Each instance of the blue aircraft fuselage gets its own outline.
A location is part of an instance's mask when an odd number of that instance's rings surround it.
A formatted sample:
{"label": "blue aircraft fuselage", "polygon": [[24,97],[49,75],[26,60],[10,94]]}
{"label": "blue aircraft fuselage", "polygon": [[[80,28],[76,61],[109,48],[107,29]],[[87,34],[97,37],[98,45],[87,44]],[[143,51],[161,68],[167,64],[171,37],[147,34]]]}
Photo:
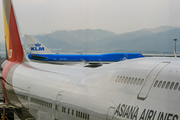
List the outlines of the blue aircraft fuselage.
{"label": "blue aircraft fuselage", "polygon": [[95,54],[88,55],[68,54],[29,54],[28,56],[29,58],[34,60],[49,61],[55,61],[74,62],[87,61],[96,62],[94,61],[101,62],[115,62],[124,60],[129,59],[139,58],[144,57],[142,54],[138,53],[109,53],[105,54],[99,54],[95,55]]}

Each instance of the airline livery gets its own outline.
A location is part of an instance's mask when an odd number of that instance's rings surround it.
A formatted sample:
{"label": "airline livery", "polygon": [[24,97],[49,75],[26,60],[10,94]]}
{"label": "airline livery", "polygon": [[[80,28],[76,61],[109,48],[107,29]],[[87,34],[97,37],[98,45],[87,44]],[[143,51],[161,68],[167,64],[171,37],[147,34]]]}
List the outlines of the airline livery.
{"label": "airline livery", "polygon": [[32,60],[44,62],[53,63],[64,64],[68,64],[76,62],[76,63],[80,62],[85,61],[90,64],[94,66],[96,65],[98,66],[102,64],[100,63],[107,64],[113,62],[124,61],[122,60],[138,58],[144,57],[142,54],[138,53],[116,53],[98,54],[90,54],[86,55],[70,54],[54,54],[46,47],[39,41],[34,37],[30,35],[25,35],[25,37],[27,41],[29,48],[31,52],[32,53],[27,56]]}
{"label": "airline livery", "polygon": [[11,0],[3,0],[4,23],[6,44],[8,60],[3,62],[1,66],[3,70],[1,79],[3,88],[3,93],[5,97],[6,104],[13,106],[14,112],[18,115],[20,119],[25,120],[33,119],[38,120],[180,120],[180,86],[179,84],[180,80],[180,58],[142,58],[123,61],[110,64],[94,69],[90,69],[82,67],[65,66],[46,64],[31,62],[27,56],[22,40]]}

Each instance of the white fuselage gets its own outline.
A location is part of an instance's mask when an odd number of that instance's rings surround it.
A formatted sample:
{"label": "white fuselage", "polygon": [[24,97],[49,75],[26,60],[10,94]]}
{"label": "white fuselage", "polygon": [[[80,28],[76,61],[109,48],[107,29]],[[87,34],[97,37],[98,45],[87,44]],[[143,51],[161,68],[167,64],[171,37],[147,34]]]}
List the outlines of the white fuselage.
{"label": "white fuselage", "polygon": [[[119,62],[93,69],[88,68],[54,65],[35,63],[30,62],[19,64],[11,73],[11,70],[7,77],[6,92],[8,97],[11,97],[8,102],[20,108],[26,108],[21,110],[21,112],[26,111],[36,119],[39,120],[79,120],[83,119],[90,120],[117,120],[121,119],[124,120],[128,119],[135,120],[176,120],[180,119],[180,93],[179,89],[180,75],[180,60],[173,58],[138,58],[140,59],[128,60]],[[20,116],[24,116],[22,119],[27,118],[26,114],[16,113]],[[161,88],[165,80],[166,82],[165,87]],[[166,89],[168,82],[170,82],[168,88]],[[12,98],[12,93],[16,97]],[[157,82],[157,86],[154,86]]]}

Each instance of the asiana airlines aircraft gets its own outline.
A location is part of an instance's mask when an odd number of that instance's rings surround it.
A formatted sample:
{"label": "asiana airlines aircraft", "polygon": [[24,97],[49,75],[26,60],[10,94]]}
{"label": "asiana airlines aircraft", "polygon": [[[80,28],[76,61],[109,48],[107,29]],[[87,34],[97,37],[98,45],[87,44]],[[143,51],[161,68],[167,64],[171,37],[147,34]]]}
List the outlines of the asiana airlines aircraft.
{"label": "asiana airlines aircraft", "polygon": [[6,44],[8,60],[1,63],[1,66],[3,70],[1,79],[3,88],[3,93],[5,97],[5,104],[13,107],[14,112],[18,115],[21,120],[28,120],[32,119],[39,120],[179,120],[180,118],[180,59],[172,58],[142,58],[123,61],[103,66],[98,68],[92,69],[81,67],[65,66],[46,64],[31,62],[27,56],[16,19],[16,18],[11,0],[3,0],[4,23]]}

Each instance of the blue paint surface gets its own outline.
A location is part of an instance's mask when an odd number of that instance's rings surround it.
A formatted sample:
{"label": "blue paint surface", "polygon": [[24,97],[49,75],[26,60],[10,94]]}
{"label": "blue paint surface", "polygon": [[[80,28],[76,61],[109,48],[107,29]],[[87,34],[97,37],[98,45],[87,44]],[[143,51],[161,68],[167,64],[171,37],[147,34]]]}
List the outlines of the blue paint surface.
{"label": "blue paint surface", "polygon": [[142,54],[138,53],[106,53],[108,54],[104,54],[94,55],[95,54],[89,55],[85,55],[69,54],[30,54],[27,56],[31,59],[35,60],[50,61],[63,61],[76,62],[84,60],[87,61],[94,61],[101,62],[99,61],[110,62],[115,62],[124,60],[129,59],[139,58],[144,57]]}

